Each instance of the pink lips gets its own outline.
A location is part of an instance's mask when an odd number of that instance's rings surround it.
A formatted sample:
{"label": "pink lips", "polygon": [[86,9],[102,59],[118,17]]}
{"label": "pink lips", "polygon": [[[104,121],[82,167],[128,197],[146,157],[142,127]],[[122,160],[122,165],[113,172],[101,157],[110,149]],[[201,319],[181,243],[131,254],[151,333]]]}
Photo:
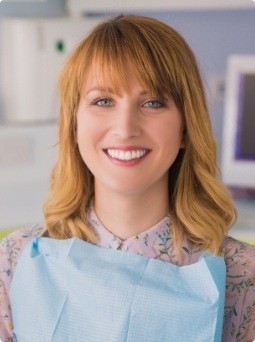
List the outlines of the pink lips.
{"label": "pink lips", "polygon": [[113,150],[129,151],[136,150],[146,150],[150,151],[150,149],[144,147],[138,146],[109,146],[109,147],[102,149],[105,151],[112,149]]}
{"label": "pink lips", "polygon": [[[110,161],[117,165],[122,166],[130,167],[133,166],[140,164],[147,156],[151,151],[150,149],[140,147],[136,146],[116,146],[112,147],[108,147],[107,149],[103,149],[103,150]],[[123,160],[109,155],[108,150],[116,150],[125,152],[132,151],[146,151],[146,153],[142,156],[141,157],[128,160]]]}

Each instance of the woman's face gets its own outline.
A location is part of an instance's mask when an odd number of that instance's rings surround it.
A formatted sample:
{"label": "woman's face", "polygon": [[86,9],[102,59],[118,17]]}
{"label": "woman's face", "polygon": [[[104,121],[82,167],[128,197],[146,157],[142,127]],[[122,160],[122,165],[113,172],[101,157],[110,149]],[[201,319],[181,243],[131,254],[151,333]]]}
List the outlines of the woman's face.
{"label": "woman's face", "polygon": [[148,191],[156,192],[168,188],[168,170],[173,163],[182,145],[183,120],[172,98],[157,98],[141,86],[132,70],[132,66],[127,65],[126,74],[130,91],[126,92],[120,89],[120,95],[114,93],[109,83],[105,89],[98,85],[92,68],[87,75],[77,113],[77,142],[82,158],[94,176],[96,195],[100,190],[114,192],[127,195],[138,194]]}

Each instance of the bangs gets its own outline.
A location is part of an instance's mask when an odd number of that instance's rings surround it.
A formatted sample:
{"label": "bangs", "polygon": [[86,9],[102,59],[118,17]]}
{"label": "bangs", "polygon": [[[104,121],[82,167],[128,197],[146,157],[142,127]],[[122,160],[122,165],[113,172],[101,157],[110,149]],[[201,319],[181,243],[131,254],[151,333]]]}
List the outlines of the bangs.
{"label": "bangs", "polygon": [[136,27],[135,23],[116,21],[113,20],[102,24],[93,31],[86,40],[87,41],[86,62],[84,67],[83,80],[90,69],[93,68],[98,86],[105,88],[110,88],[118,95],[122,90],[129,92],[128,77],[126,66],[129,63],[140,84],[150,93],[160,96],[171,96],[178,107],[180,104],[180,84],[176,81],[180,78],[176,73],[176,68],[174,66],[174,62],[171,58],[172,53],[166,54],[166,46],[162,48],[162,44],[167,45],[157,40],[157,34],[147,27],[143,31],[140,27]]}

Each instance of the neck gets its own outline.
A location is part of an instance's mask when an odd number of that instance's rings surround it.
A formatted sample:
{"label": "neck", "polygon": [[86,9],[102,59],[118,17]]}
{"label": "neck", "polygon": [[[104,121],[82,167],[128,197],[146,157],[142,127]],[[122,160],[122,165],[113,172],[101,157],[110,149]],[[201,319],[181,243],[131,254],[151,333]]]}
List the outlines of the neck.
{"label": "neck", "polygon": [[150,228],[164,218],[169,213],[169,208],[168,189],[161,191],[157,194],[153,188],[142,194],[129,195],[117,194],[113,192],[105,191],[101,187],[100,192],[96,186],[94,208],[96,213],[103,225],[111,232],[118,237],[124,240],[140,233]]}

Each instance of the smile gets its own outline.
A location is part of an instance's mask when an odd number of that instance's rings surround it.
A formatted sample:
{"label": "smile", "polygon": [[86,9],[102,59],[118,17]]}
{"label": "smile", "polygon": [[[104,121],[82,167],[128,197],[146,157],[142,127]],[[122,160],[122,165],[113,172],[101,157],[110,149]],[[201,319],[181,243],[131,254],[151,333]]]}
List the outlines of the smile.
{"label": "smile", "polygon": [[104,151],[112,158],[123,161],[127,161],[139,159],[145,156],[149,151],[148,149],[130,150],[126,151],[115,149],[108,149]]}

